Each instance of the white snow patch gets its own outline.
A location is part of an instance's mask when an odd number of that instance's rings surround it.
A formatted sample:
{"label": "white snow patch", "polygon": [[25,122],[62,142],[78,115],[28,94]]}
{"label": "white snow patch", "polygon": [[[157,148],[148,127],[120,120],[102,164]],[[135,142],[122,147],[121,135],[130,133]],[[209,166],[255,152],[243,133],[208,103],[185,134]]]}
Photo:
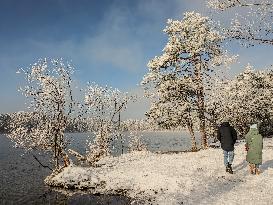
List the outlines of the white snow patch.
{"label": "white snow patch", "polygon": [[81,167],[77,167],[73,165],[68,166],[70,167],[64,168],[64,169],[61,173],[57,174],[58,175],[53,174],[49,176],[45,179],[45,182],[50,185],[56,186],[60,186],[66,188],[72,188],[81,189],[94,188],[101,184],[102,182],[97,175],[94,174],[92,169],[88,168]]}
{"label": "white snow patch", "polygon": [[225,172],[225,168],[223,164],[223,154],[221,149],[212,149],[212,148],[194,153],[164,154],[157,154],[149,152],[136,152],[125,154],[119,157],[107,157],[97,163],[101,167],[91,168],[70,166],[56,176],[47,178],[47,183],[67,187],[75,186],[77,189],[92,187],[97,191],[101,193],[117,193],[122,189],[130,197],[134,198],[136,203],[140,200],[148,204],[234,204],[271,204],[273,200],[273,139],[265,139],[264,142],[262,173],[258,176],[249,174],[247,164],[245,157],[244,143],[241,142],[235,146],[235,158],[233,164],[234,174],[231,175]]}

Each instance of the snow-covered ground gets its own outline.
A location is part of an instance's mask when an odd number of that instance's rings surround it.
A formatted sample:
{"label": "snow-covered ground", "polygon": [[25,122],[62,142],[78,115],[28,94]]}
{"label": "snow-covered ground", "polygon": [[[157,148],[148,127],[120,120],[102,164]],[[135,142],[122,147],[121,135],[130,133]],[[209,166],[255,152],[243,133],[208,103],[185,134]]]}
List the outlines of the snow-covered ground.
{"label": "snow-covered ground", "polygon": [[223,163],[223,154],[221,149],[212,149],[202,150],[196,153],[162,154],[157,154],[149,152],[137,152],[125,154],[119,157],[107,157],[99,162],[100,167],[94,168],[88,168],[72,166],[64,169],[64,171],[52,178],[48,177],[45,181],[49,184],[66,187],[85,188],[92,188],[95,192],[106,193],[124,193],[128,196],[134,199],[133,204],[162,204],[166,205],[173,204],[254,204],[273,204],[273,139],[265,139],[264,142],[262,173],[259,175],[250,175],[245,157],[244,143],[242,142],[236,145],[235,150],[235,157],[233,165],[234,173],[233,175],[226,173]]}

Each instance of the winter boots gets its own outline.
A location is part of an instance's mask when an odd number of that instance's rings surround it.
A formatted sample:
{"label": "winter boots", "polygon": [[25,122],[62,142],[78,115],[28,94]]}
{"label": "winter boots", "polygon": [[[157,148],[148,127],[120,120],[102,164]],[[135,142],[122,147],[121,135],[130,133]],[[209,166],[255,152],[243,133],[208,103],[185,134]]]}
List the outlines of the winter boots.
{"label": "winter boots", "polygon": [[255,174],[258,175],[261,173],[260,169],[256,168],[255,169]]}
{"label": "winter boots", "polygon": [[254,174],[259,175],[261,172],[259,168],[254,164],[249,164],[249,166],[250,174]]}
{"label": "winter boots", "polygon": [[227,163],[229,164],[226,166],[226,172],[231,173],[229,174],[233,174],[233,170],[232,169],[231,164]]}
{"label": "winter boots", "polygon": [[253,164],[249,164],[249,168],[250,174],[255,174],[255,165]]}

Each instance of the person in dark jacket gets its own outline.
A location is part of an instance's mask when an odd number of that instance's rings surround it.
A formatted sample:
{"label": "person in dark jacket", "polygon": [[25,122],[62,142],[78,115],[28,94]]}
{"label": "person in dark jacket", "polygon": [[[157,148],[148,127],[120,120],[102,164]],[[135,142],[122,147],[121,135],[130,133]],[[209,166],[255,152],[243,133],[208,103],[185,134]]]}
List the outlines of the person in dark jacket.
{"label": "person in dark jacket", "polygon": [[226,172],[233,174],[232,165],[231,167],[234,157],[234,145],[237,139],[237,133],[235,129],[228,123],[230,122],[223,122],[218,129],[217,138],[220,141],[221,145],[222,150],[223,148],[224,158],[224,164],[226,168]]}

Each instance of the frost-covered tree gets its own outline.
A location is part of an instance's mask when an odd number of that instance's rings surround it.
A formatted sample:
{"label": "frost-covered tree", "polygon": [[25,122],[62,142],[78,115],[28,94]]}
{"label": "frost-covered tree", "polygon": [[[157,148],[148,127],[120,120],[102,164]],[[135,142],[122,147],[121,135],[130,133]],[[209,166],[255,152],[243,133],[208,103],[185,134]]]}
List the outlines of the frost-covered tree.
{"label": "frost-covered tree", "polygon": [[245,134],[250,124],[254,122],[264,122],[273,119],[273,75],[272,70],[260,71],[255,71],[249,64],[245,70],[245,71],[241,73],[232,80],[227,81],[223,82],[218,82],[213,91],[213,95],[209,97],[207,108],[213,111],[214,116],[217,123],[218,124],[224,120],[222,119],[227,119],[234,125],[241,136]]}
{"label": "frost-covered tree", "polygon": [[122,137],[121,131],[121,112],[125,110],[129,101],[134,100],[135,97],[128,94],[129,93],[124,93],[116,89],[109,87],[102,87],[94,83],[88,85],[85,96],[85,103],[87,107],[89,116],[93,118],[94,122],[96,122],[95,139],[94,143],[89,143],[89,150],[86,158],[88,162],[92,164],[110,153],[110,144],[114,137]]}
{"label": "frost-covered tree", "polygon": [[65,150],[67,143],[64,137],[64,132],[67,126],[69,117],[73,115],[74,107],[74,100],[72,96],[72,78],[71,78],[74,69],[70,63],[64,63],[63,60],[51,60],[43,59],[45,60],[40,60],[29,68],[25,69],[20,69],[17,73],[24,73],[27,83],[26,87],[21,87],[20,90],[29,100],[29,107],[30,112],[23,112],[17,113],[13,116],[10,127],[11,131],[8,136],[12,140],[19,146],[28,150],[35,149],[49,151],[53,152],[53,157],[55,161],[55,168],[59,167],[59,163],[62,158],[67,163],[67,156],[64,150]]}
{"label": "frost-covered tree", "polygon": [[272,24],[273,20],[272,16],[273,8],[273,0],[208,0],[208,6],[214,9],[224,12],[228,12],[231,10],[235,11],[234,17],[231,21],[231,26],[223,28],[226,37],[228,38],[240,40],[242,44],[246,45],[263,44],[268,44],[273,45],[273,35]]}
{"label": "frost-covered tree", "polygon": [[[151,93],[156,93],[155,101],[152,108],[159,111],[152,112],[161,112],[163,104],[172,110],[171,112],[177,116],[177,112],[181,111],[181,119],[189,118],[189,114],[194,110],[197,114],[202,140],[203,147],[207,147],[207,138],[205,130],[205,89],[214,66],[217,66],[232,60],[232,58],[227,58],[226,52],[221,48],[222,36],[214,29],[213,22],[207,17],[202,17],[199,13],[191,12],[186,12],[182,20],[168,20],[167,25],[164,31],[168,36],[168,42],[164,49],[162,55],[149,61],[148,66],[149,70],[148,74],[144,76],[142,83],[146,91],[148,90]],[[176,98],[168,99],[168,96],[176,96]],[[162,95],[167,95],[163,102]],[[177,120],[177,117],[172,118]]]}

